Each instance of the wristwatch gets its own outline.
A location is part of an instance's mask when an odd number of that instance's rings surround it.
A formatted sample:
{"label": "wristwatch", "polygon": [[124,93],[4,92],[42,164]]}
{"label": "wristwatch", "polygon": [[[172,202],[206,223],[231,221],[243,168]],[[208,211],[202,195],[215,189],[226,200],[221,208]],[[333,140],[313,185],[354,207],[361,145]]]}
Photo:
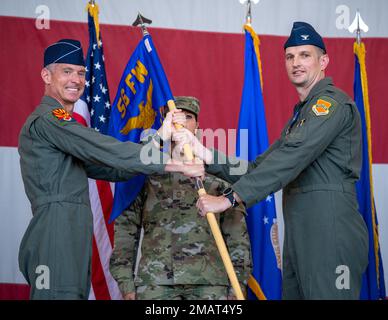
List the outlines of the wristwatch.
{"label": "wristwatch", "polygon": [[232,205],[233,208],[238,206],[239,204],[235,198],[233,194],[234,192],[232,188],[228,187],[223,191],[222,195],[228,199]]}

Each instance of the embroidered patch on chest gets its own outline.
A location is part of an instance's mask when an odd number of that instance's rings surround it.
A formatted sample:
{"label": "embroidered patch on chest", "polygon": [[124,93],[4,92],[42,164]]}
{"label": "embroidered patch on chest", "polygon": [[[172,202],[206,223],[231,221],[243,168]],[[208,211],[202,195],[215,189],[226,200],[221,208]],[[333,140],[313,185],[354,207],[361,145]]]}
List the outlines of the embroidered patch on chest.
{"label": "embroidered patch on chest", "polygon": [[55,117],[62,121],[75,121],[68,112],[63,109],[59,108],[53,110],[52,113]]}
{"label": "embroidered patch on chest", "polygon": [[330,108],[332,105],[331,103],[327,101],[322,99],[318,99],[316,105],[315,103],[312,107],[312,110],[316,116],[321,116],[329,114],[330,110]]}

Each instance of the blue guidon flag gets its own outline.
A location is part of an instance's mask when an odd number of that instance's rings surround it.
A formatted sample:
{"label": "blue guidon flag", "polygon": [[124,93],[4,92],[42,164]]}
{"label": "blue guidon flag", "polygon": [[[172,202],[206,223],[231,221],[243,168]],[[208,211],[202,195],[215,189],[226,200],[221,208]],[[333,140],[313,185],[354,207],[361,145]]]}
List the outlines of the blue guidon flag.
{"label": "blue guidon flag", "polygon": [[[274,196],[272,193],[264,200],[247,210],[248,214],[246,220],[251,243],[251,247],[253,263],[253,271],[251,276],[248,281],[248,299],[273,300],[281,299],[281,284],[282,286],[280,248],[278,236],[278,228]],[[245,70],[243,91],[239,119],[237,144],[236,149],[236,155],[241,157],[240,152],[244,151],[247,147],[240,144],[240,136],[244,130],[248,130],[248,149],[247,160],[252,161],[269,147],[262,90],[261,65],[259,46],[259,39],[255,32],[249,25],[245,25]]]}
{"label": "blue guidon flag", "polygon": [[367,268],[363,275],[360,299],[365,300],[370,300],[385,299],[386,297],[383,266],[381,257],[379,241],[378,224],[373,192],[372,163],[371,129],[367,79],[365,60],[365,47],[364,43],[358,43],[354,43],[355,63],[354,88],[354,100],[360,113],[363,139],[362,144],[362,165],[360,179],[356,185],[359,210],[364,219],[368,229],[369,239],[369,254],[368,252],[369,263]]}
{"label": "blue guidon flag", "polygon": [[[163,113],[162,111],[168,100],[174,100],[164,71],[158,56],[150,35],[148,34],[143,37],[130,58],[124,71],[117,92],[116,97],[113,103],[109,127],[109,134],[121,141],[129,141],[137,143],[140,141],[141,134],[144,130],[151,129],[157,130],[160,126],[163,120]],[[145,178],[144,174],[133,178],[127,182],[122,182],[116,183],[114,199],[114,203],[110,219],[111,222],[122,213],[131,203],[134,200],[144,184]]]}

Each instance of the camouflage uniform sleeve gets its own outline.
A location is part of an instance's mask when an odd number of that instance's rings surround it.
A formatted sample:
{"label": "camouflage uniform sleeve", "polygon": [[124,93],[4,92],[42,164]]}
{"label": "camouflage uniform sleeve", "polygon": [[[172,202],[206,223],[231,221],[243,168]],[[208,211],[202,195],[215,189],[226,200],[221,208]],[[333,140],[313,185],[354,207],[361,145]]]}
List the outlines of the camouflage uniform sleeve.
{"label": "camouflage uniform sleeve", "polygon": [[117,281],[120,291],[124,295],[131,292],[135,292],[134,274],[139,246],[140,235],[142,224],[142,219],[143,201],[145,196],[144,188],[128,209],[123,212],[115,221],[114,242],[114,246],[110,261],[110,271],[113,277]]}
{"label": "camouflage uniform sleeve", "polygon": [[[165,165],[159,161],[157,163],[150,161],[149,150],[144,149],[143,145],[129,142],[121,142],[114,138],[106,135],[101,134],[90,128],[85,127],[79,124],[73,119],[69,121],[58,119],[53,113],[49,112],[36,119],[33,125],[38,135],[56,148],[85,162],[92,163],[96,165],[114,168],[132,173],[142,173],[146,174],[159,173],[163,173]],[[155,147],[152,151],[152,159],[156,158],[160,160],[161,156],[159,151]],[[141,155],[145,156],[143,160]]]}
{"label": "camouflage uniform sleeve", "polygon": [[[245,219],[246,213],[245,207],[241,204],[235,208],[230,208],[222,214],[220,216],[220,226],[237,276],[242,290],[246,295],[246,290],[247,282],[252,270],[252,265],[250,241]],[[234,291],[230,286],[229,295],[234,295]],[[225,184],[221,187],[226,187],[229,185]]]}

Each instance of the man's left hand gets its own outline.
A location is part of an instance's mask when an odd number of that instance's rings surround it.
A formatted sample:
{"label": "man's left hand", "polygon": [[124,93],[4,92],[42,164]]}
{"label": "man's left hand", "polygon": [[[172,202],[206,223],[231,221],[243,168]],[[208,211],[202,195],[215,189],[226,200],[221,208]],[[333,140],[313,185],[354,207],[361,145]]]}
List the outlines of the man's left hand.
{"label": "man's left hand", "polygon": [[203,216],[205,216],[207,212],[209,212],[218,213],[223,212],[232,206],[231,202],[226,198],[227,197],[222,196],[202,195],[197,201],[196,206],[199,210],[199,214]]}

